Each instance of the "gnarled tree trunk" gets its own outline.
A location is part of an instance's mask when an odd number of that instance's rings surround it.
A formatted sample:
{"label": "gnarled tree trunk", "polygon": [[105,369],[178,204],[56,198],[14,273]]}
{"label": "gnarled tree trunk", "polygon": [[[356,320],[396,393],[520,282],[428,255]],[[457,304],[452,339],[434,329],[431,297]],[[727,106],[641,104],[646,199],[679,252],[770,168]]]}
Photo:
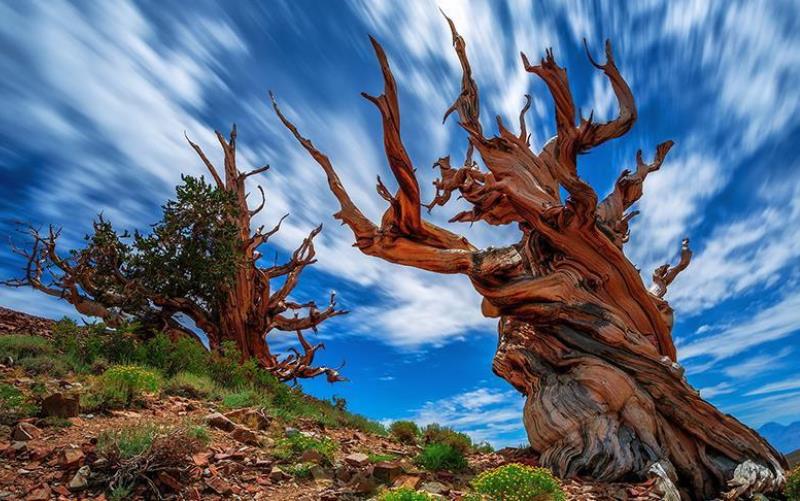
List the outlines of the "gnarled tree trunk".
{"label": "gnarled tree trunk", "polygon": [[[434,183],[438,193],[426,209],[445,204],[455,191],[473,206],[471,210],[455,215],[450,221],[483,222],[493,225],[517,224],[521,233],[519,244],[501,248],[476,249],[466,239],[422,219],[419,185],[401,139],[396,85],[381,45],[372,40],[384,76],[385,92],[377,97],[365,95],[381,111],[386,156],[399,188],[393,195],[379,178],[377,191],[390,205],[378,226],[367,219],[353,203],[328,158],[297,130],[272,101],[279,118],[323,169],[342,210],[334,215],[352,229],[361,252],[395,263],[441,273],[464,273],[483,297],[482,313],[499,319],[499,342],[493,370],[527,396],[523,419],[532,447],[541,453],[541,462],[563,476],[586,475],[608,482],[656,477],[665,498],[701,499],[725,492],[729,498],[779,489],[786,460],[755,432],[706,403],[684,378],[671,337],[672,310],[663,298],[667,287],[692,258],[686,239],[677,266],[662,265],[653,274],[653,291],[647,289],[639,273],[622,252],[629,235],[628,222],[637,211],[626,212],[641,196],[645,176],[659,169],[673,142],[659,144],[653,161],[647,164],[639,151],[635,171],[623,170],[612,193],[601,202],[593,188],[578,176],[577,155],[628,132],[638,115],[631,90],[617,69],[607,42],[605,64],[590,61],[608,77],[619,103],[619,116],[602,124],[577,116],[565,69],[557,66],[551,50],[537,66],[521,55],[524,67],[544,80],[555,101],[557,135],[534,154],[524,120],[530,97],[520,113],[519,134],[512,133],[498,117],[499,136],[485,137],[479,117],[478,88],[472,77],[464,41],[448,18],[463,73],[461,93],[444,117],[455,111],[470,143],[463,167],[453,169],[447,156],[436,161],[442,177]],[[471,156],[477,151],[489,171],[481,171]],[[562,201],[562,188],[570,195]]]}

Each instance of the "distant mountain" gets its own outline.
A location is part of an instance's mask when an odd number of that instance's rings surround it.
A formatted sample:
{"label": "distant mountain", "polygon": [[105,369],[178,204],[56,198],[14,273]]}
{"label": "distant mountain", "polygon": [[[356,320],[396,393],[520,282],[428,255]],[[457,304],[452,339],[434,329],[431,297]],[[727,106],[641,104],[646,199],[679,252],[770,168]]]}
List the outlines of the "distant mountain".
{"label": "distant mountain", "polygon": [[795,466],[800,465],[800,449],[799,449],[795,451],[786,455],[787,460],[789,464],[792,468]]}
{"label": "distant mountain", "polygon": [[772,444],[776,448],[782,453],[787,454],[800,448],[800,421],[786,425],[782,425],[777,423],[771,422],[765,424],[758,429],[758,432]]}

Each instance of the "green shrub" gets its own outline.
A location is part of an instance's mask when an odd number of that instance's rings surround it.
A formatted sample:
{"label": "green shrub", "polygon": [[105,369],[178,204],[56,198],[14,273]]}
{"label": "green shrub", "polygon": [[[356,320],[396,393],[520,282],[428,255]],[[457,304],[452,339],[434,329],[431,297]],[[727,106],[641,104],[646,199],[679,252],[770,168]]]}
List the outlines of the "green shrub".
{"label": "green shrub", "polygon": [[785,491],[784,491],[788,501],[800,501],[800,466],[798,466],[787,473],[785,487]]}
{"label": "green shrub", "polygon": [[85,395],[84,403],[90,410],[102,410],[128,407],[145,392],[153,392],[158,390],[160,385],[160,377],[156,372],[138,366],[124,365],[120,365],[111,367],[95,380],[89,393]]}
{"label": "green shrub", "polygon": [[18,364],[27,374],[34,375],[49,375],[55,377],[59,377],[63,376],[69,372],[69,367],[62,359],[54,355],[37,355],[35,356],[25,357],[18,360]]}
{"label": "green shrub", "polygon": [[186,425],[186,431],[187,435],[193,439],[204,445],[208,445],[211,441],[211,437],[206,426],[198,424],[193,425]]}
{"label": "green shrub", "polygon": [[447,444],[434,443],[425,446],[420,454],[416,459],[417,464],[430,471],[438,471],[445,470],[457,472],[466,469],[468,465],[463,453],[459,450]]}
{"label": "green shrub", "polygon": [[228,409],[234,409],[257,406],[261,403],[261,396],[256,392],[252,390],[244,390],[244,391],[229,393],[225,394],[222,399],[222,406]]}
{"label": "green shrub", "polygon": [[300,433],[296,433],[278,441],[273,454],[278,458],[284,460],[296,459],[308,450],[317,450],[328,463],[332,462],[334,453],[336,449],[336,443],[329,439],[324,437],[320,438],[311,437]]}
{"label": "green shrub", "polygon": [[117,460],[130,458],[139,455],[148,449],[152,444],[156,436],[159,432],[159,428],[151,424],[146,424],[109,430],[105,430],[98,436],[97,451],[99,455]]}
{"label": "green shrub", "polygon": [[416,491],[407,487],[389,490],[382,493],[377,497],[377,501],[432,501],[436,498],[422,491]]}
{"label": "green shrub", "polygon": [[185,337],[179,339],[173,343],[172,350],[172,356],[170,360],[170,365],[167,369],[167,374],[176,374],[182,371],[197,374],[206,374],[208,371],[208,366],[210,355],[206,348],[196,340]]}
{"label": "green shrub", "polygon": [[564,501],[566,497],[561,487],[559,480],[554,477],[549,469],[543,468],[538,468],[520,464],[509,464],[481,473],[471,482],[475,491],[491,500],[519,500],[542,501]]}
{"label": "green shrub", "polygon": [[20,390],[13,386],[4,383],[0,383],[0,424],[11,425],[20,418],[33,416],[37,411],[37,407],[30,402],[28,400]]}
{"label": "green shrub", "polygon": [[418,426],[412,421],[400,420],[392,423],[389,428],[389,432],[398,442],[406,444],[415,444],[420,432]]}
{"label": "green shrub", "polygon": [[459,451],[462,455],[468,453],[472,446],[472,442],[469,436],[463,433],[456,431],[449,427],[443,427],[435,423],[427,425],[423,431],[423,441],[424,445],[437,444],[447,445]]}
{"label": "green shrub", "polygon": [[209,398],[216,393],[217,389],[213,381],[207,376],[197,374],[189,372],[179,372],[167,381],[164,386],[164,390],[166,394],[180,396],[188,398],[201,399]]}
{"label": "green shrub", "polygon": [[0,358],[10,357],[16,361],[28,357],[34,357],[52,354],[54,351],[50,341],[44,337],[15,334],[11,335],[0,336]]}
{"label": "green shrub", "polygon": [[486,454],[494,452],[493,446],[489,443],[484,441],[477,444],[474,444],[473,449],[474,452],[479,453]]}
{"label": "green shrub", "polygon": [[315,465],[312,463],[298,463],[300,464],[291,465],[286,467],[286,471],[293,476],[298,479],[308,479],[312,477],[312,469]]}

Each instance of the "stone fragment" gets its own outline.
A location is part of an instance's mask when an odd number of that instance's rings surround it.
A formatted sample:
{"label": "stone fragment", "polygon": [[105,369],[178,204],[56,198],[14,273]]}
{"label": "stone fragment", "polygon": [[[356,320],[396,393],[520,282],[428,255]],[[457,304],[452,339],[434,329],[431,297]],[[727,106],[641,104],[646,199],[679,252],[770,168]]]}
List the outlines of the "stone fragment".
{"label": "stone fragment", "polygon": [[43,484],[30,491],[26,497],[25,496],[26,501],[48,501],[50,498],[52,493],[50,488],[47,484]]}
{"label": "stone fragment", "polygon": [[34,425],[30,423],[26,422],[19,422],[15,427],[12,433],[12,440],[19,441],[27,441],[35,439],[41,436],[41,430]]}
{"label": "stone fragment", "polygon": [[299,461],[305,463],[310,463],[319,464],[324,461],[324,457],[318,450],[314,449],[306,449],[302,454]]}
{"label": "stone fragment", "polygon": [[348,485],[352,492],[356,494],[367,494],[373,491],[375,487],[373,480],[363,471],[359,471],[353,477]]}
{"label": "stone fragment", "polygon": [[225,416],[235,422],[256,431],[262,431],[268,429],[270,424],[270,418],[261,410],[249,408],[242,408],[226,413]]}
{"label": "stone fragment", "polygon": [[85,489],[88,485],[89,476],[91,473],[89,466],[82,466],[76,473],[70,481],[68,487],[72,492],[79,491]]}
{"label": "stone fragment", "polygon": [[333,476],[331,471],[319,465],[313,465],[310,470],[311,475],[314,480],[332,480]]}
{"label": "stone fragment", "polygon": [[353,466],[360,467],[365,466],[369,464],[369,455],[362,453],[352,453],[344,458],[347,463]]}
{"label": "stone fragment", "polygon": [[284,472],[279,466],[273,466],[269,474],[269,477],[272,482],[277,483],[290,479],[292,477],[288,473]]}
{"label": "stone fragment", "polygon": [[423,482],[419,489],[432,494],[442,495],[448,492],[450,489],[449,487],[442,483],[434,481]]}
{"label": "stone fragment", "polygon": [[165,472],[160,472],[158,475],[158,479],[161,483],[169,488],[175,492],[180,492],[184,486],[178,480],[171,475]]}
{"label": "stone fragment", "polygon": [[394,480],[393,487],[398,488],[408,488],[413,490],[417,490],[421,482],[421,478],[419,476],[411,475],[401,475]]}
{"label": "stone fragment", "polygon": [[230,434],[231,438],[241,443],[255,446],[259,445],[259,437],[255,432],[248,428],[239,425],[235,425],[235,426]]}
{"label": "stone fragment", "polygon": [[222,414],[217,412],[215,412],[205,416],[204,420],[207,425],[221,430],[230,432],[236,428],[236,424],[228,418]]}
{"label": "stone fragment", "polygon": [[64,418],[71,418],[79,416],[80,408],[79,398],[77,395],[69,396],[59,392],[50,395],[43,400],[41,404],[42,412],[45,417],[50,416]]}
{"label": "stone fragment", "polygon": [[221,496],[227,496],[231,494],[232,490],[229,484],[219,477],[211,477],[204,481],[206,486],[210,489],[217,494]]}
{"label": "stone fragment", "polygon": [[61,468],[70,469],[77,467],[84,458],[84,454],[81,448],[69,446],[63,449],[59,455],[58,461]]}
{"label": "stone fragment", "polygon": [[195,465],[199,467],[203,467],[208,466],[210,458],[215,454],[211,451],[203,451],[192,454],[192,459]]}
{"label": "stone fragment", "polygon": [[386,484],[392,484],[397,478],[403,474],[403,468],[398,462],[390,461],[377,462],[373,467],[373,475],[376,480]]}

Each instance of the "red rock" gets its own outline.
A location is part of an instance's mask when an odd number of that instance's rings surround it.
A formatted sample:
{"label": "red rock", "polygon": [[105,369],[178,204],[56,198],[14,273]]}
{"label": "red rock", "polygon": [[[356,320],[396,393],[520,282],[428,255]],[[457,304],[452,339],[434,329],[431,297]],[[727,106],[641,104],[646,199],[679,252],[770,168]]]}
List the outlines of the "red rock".
{"label": "red rock", "polygon": [[52,488],[52,490],[57,494],[61,496],[67,497],[71,494],[67,487],[63,485],[58,485]]}
{"label": "red rock", "polygon": [[45,484],[40,486],[29,492],[25,499],[28,501],[46,501],[50,499],[51,495],[51,490],[49,486]]}
{"label": "red rock", "polygon": [[205,485],[214,492],[219,495],[224,496],[230,495],[232,491],[229,485],[223,480],[219,477],[213,477],[205,480]]}
{"label": "red rock", "polygon": [[180,492],[183,487],[181,483],[176,479],[172,476],[165,472],[160,472],[158,475],[158,479],[161,483],[169,488],[175,492]]}
{"label": "red rock", "polygon": [[373,467],[373,476],[378,480],[384,483],[389,484],[393,483],[395,479],[402,475],[404,471],[401,465],[397,462],[383,461],[375,464]]}
{"label": "red rock", "polygon": [[221,430],[230,432],[236,428],[236,424],[228,418],[223,415],[219,413],[214,413],[207,415],[204,419],[207,425]]}
{"label": "red rock", "polygon": [[41,405],[44,416],[52,416],[64,418],[73,418],[78,416],[80,409],[79,399],[78,396],[67,396],[61,393],[54,393],[43,400]]}
{"label": "red rock", "polygon": [[196,466],[204,467],[208,465],[210,459],[214,454],[210,451],[202,451],[204,452],[199,452],[192,455],[192,460]]}
{"label": "red rock", "polygon": [[397,488],[401,488],[405,487],[413,490],[417,490],[421,482],[421,478],[417,476],[409,475],[401,475],[393,482],[393,487]]}
{"label": "red rock", "polygon": [[365,466],[369,464],[369,455],[362,453],[354,453],[349,455],[344,458],[347,463],[353,466],[360,467]]}
{"label": "red rock", "polygon": [[253,430],[260,431],[266,430],[269,426],[270,422],[270,418],[262,411],[256,409],[246,408],[245,408],[232,411],[225,414],[226,417],[237,423],[247,427]]}
{"label": "red rock", "polygon": [[80,466],[81,461],[83,460],[85,456],[81,448],[73,447],[65,447],[61,452],[59,456],[59,464],[62,468],[71,469]]}
{"label": "red rock", "polygon": [[250,445],[259,445],[259,439],[257,434],[253,431],[248,428],[238,425],[236,425],[230,434],[231,438],[239,442]]}
{"label": "red rock", "polygon": [[12,433],[12,439],[16,441],[27,441],[35,439],[41,437],[41,430],[34,425],[30,423],[26,422],[21,422],[17,424]]}

